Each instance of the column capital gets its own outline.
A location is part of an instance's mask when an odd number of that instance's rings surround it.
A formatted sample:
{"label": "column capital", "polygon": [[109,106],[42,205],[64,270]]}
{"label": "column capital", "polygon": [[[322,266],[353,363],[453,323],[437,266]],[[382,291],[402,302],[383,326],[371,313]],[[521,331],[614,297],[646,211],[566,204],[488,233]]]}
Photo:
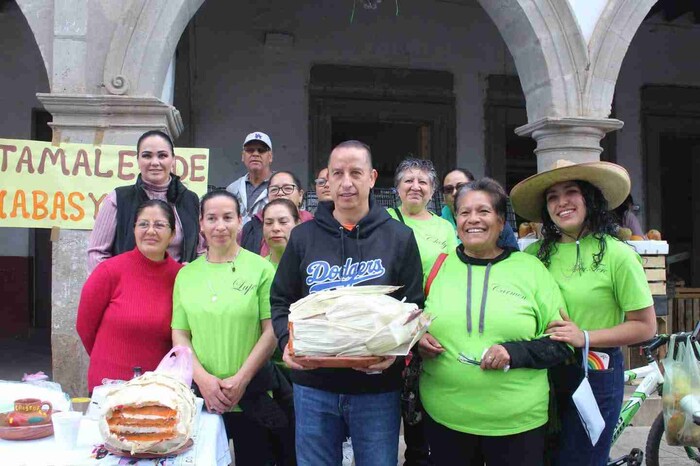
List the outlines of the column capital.
{"label": "column capital", "polygon": [[531,136],[537,143],[536,149],[538,172],[546,171],[552,168],[557,160],[564,159],[578,163],[599,161],[602,150],[600,142],[606,133],[620,129],[623,125],[622,121],[615,119],[599,119],[576,117],[554,118],[547,117],[515,129],[516,134],[520,136]]}
{"label": "column capital", "polygon": [[185,129],[178,109],[153,97],[141,96],[96,95],[44,93],[38,93],[37,97],[53,117],[52,125],[55,142],[67,140],[102,144],[132,144],[145,131],[156,129],[164,131],[174,139]]}

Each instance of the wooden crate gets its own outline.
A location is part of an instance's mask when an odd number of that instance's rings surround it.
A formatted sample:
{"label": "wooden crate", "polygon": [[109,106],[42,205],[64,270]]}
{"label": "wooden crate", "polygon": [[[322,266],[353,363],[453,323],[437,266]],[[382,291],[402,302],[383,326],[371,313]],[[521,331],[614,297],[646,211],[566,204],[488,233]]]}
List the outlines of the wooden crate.
{"label": "wooden crate", "polygon": [[700,319],[700,288],[695,288],[675,287],[671,302],[670,313],[672,316],[672,333],[692,331],[697,323]]}
{"label": "wooden crate", "polygon": [[[625,365],[626,369],[642,367],[647,365],[647,361],[641,353],[640,355],[640,348],[636,347],[632,348],[624,347],[622,349],[625,360]],[[672,326],[672,316],[657,316],[657,334],[668,334]],[[663,358],[666,354],[666,348],[662,346],[657,352],[657,358]]]}
{"label": "wooden crate", "polygon": [[641,255],[645,272],[652,295],[657,296],[666,295],[666,257],[663,255]]}

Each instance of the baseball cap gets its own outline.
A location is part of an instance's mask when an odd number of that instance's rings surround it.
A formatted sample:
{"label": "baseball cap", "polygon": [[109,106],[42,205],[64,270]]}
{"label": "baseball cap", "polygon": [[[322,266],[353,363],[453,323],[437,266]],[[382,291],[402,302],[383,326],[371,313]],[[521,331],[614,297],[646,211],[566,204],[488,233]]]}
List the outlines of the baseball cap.
{"label": "baseball cap", "polygon": [[252,141],[258,141],[263,143],[267,145],[272,150],[272,145],[270,137],[266,134],[262,132],[254,132],[247,135],[243,143],[243,146],[248,143]]}

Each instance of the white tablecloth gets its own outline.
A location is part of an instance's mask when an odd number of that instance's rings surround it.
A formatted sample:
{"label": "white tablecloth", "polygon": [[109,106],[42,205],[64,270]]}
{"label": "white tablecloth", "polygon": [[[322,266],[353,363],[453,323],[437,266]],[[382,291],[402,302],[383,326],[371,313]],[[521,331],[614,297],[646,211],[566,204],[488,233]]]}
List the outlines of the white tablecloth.
{"label": "white tablecloth", "polygon": [[223,422],[222,416],[210,414],[203,410],[199,417],[198,427],[193,437],[194,445],[192,449],[177,456],[162,460],[141,460],[136,463],[127,462],[120,458],[110,454],[102,459],[96,459],[97,450],[102,443],[97,421],[86,418],[82,420],[76,449],[67,451],[58,449],[52,436],[42,439],[27,441],[8,441],[0,439],[0,465],[5,466],[114,466],[128,464],[168,466],[225,466],[232,462]]}

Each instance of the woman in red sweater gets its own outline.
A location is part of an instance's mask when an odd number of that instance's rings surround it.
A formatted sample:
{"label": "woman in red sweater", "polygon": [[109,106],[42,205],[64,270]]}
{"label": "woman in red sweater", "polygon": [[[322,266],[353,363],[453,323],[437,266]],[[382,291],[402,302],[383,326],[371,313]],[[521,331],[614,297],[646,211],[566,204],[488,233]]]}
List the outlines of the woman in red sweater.
{"label": "woman in red sweater", "polygon": [[88,373],[88,387],[90,392],[106,378],[127,380],[132,378],[134,366],[139,366],[145,371],[154,370],[162,358],[172,347],[170,324],[172,317],[172,295],[175,278],[181,266],[165,252],[175,234],[175,217],[172,207],[164,201],[153,199],[141,204],[136,211],[134,229],[136,247],[131,251],[111,258],[99,264],[87,280],[82,290],[76,325],[77,331],[90,358]]}

